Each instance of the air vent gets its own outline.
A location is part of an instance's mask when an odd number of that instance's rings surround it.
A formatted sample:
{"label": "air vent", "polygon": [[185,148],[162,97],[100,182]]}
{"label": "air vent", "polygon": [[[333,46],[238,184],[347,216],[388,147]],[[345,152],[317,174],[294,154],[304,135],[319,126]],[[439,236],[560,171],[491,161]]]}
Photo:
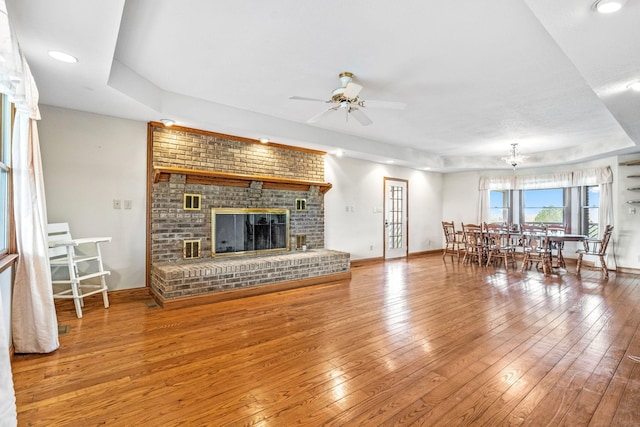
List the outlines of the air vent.
{"label": "air vent", "polygon": [[299,211],[306,211],[307,207],[307,200],[305,199],[296,199],[296,210]]}
{"label": "air vent", "polygon": [[183,259],[191,259],[200,258],[200,239],[196,240],[185,240],[183,247]]}
{"label": "air vent", "polygon": [[296,246],[296,250],[306,250],[306,234],[296,234],[295,236]]}
{"label": "air vent", "polygon": [[200,210],[201,208],[201,195],[197,194],[184,194],[184,210]]}

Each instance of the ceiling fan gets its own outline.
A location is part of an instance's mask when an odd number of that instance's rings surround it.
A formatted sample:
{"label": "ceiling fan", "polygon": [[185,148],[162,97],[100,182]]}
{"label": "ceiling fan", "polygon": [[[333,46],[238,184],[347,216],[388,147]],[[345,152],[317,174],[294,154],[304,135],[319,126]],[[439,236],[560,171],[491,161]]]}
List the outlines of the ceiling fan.
{"label": "ceiling fan", "polygon": [[363,87],[353,82],[353,74],[350,72],[344,72],[339,74],[342,85],[333,91],[329,100],[296,96],[291,96],[290,99],[328,103],[334,105],[309,119],[308,122],[313,123],[317,122],[324,117],[334,112],[344,110],[347,121],[350,115],[357,120],[361,125],[366,126],[374,123],[362,110],[367,107],[371,108],[404,109],[407,105],[400,102],[364,100],[358,97]]}

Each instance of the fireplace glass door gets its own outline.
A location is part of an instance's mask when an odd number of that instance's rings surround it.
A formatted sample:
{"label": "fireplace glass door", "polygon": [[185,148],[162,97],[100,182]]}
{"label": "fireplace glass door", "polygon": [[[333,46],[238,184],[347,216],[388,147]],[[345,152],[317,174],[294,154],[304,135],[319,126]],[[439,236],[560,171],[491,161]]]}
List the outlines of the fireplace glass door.
{"label": "fireplace glass door", "polygon": [[289,212],[285,209],[258,210],[254,209],[235,210],[227,209],[212,209],[213,237],[212,254],[235,254],[265,251],[288,250],[289,246],[288,228]]}

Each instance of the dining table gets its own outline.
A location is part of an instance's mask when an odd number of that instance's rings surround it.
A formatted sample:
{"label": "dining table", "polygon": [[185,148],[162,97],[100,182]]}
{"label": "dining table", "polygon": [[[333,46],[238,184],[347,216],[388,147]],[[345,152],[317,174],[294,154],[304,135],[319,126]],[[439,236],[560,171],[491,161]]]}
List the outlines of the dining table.
{"label": "dining table", "polygon": [[[561,231],[553,231],[547,233],[550,246],[556,250],[556,263],[552,267],[566,270],[566,262],[563,253],[564,242],[580,242],[588,239],[588,236],[574,233],[568,233]],[[506,234],[512,242],[512,246],[522,246],[524,236],[533,234],[538,235],[538,233],[525,232],[519,231],[499,231],[488,233],[485,231],[482,232],[487,250],[490,240],[489,235],[497,235]],[[486,263],[486,250],[483,254],[483,259]],[[456,232],[461,236],[463,235],[463,231]],[[539,235],[544,235],[544,233],[540,233]]]}
{"label": "dining table", "polygon": [[559,268],[566,269],[566,263],[562,253],[562,250],[565,242],[580,242],[585,240],[589,237],[581,234],[576,234],[560,232],[555,233],[549,233],[548,236],[550,243],[555,243],[557,251],[557,263],[554,267]]}

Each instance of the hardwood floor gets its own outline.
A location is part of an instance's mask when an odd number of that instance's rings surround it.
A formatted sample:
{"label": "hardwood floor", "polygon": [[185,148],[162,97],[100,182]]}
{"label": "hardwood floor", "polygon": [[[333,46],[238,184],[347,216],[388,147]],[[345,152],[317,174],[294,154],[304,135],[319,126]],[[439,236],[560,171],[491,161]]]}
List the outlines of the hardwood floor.
{"label": "hardwood floor", "polygon": [[70,333],[60,336],[61,349],[49,355],[15,355],[13,370],[20,426],[88,426],[255,425],[259,426],[448,425],[640,425],[640,365],[626,357],[640,354],[640,276],[611,273],[609,281],[602,281],[600,272],[584,270],[580,279],[571,271],[546,278],[534,270],[525,273],[458,264],[432,255],[353,268],[352,280],[172,311],[146,306],[152,299],[139,291],[111,293],[111,308],[103,309],[100,295],[87,299],[83,319],[76,319],[71,301],[58,301],[59,325],[70,325]]}

